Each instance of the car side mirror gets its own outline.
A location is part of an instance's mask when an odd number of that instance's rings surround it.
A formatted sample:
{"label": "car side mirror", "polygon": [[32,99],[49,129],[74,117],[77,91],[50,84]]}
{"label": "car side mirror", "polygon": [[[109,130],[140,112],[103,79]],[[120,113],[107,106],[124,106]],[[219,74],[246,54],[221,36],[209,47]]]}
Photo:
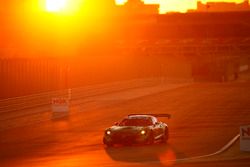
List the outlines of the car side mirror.
{"label": "car side mirror", "polygon": [[156,126],[160,124],[160,122],[156,122],[155,125]]}

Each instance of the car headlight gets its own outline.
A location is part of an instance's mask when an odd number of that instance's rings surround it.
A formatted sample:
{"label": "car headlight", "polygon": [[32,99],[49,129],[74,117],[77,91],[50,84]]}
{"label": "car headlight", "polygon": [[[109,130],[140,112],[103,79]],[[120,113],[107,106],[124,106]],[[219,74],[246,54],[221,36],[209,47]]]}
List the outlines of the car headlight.
{"label": "car headlight", "polygon": [[146,134],[146,132],[147,131],[143,130],[140,132],[142,135]]}
{"label": "car headlight", "polygon": [[105,132],[107,133],[105,134],[110,135],[111,133],[111,131],[109,130]]}

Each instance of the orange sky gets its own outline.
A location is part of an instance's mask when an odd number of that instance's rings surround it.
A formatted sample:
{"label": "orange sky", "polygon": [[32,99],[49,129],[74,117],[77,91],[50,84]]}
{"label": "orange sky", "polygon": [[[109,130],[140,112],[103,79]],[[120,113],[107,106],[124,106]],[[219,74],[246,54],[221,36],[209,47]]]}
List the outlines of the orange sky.
{"label": "orange sky", "polygon": [[[188,9],[194,9],[196,8],[196,4],[197,0],[144,0],[146,4],[147,3],[159,3],[161,5],[160,8],[160,13],[163,13],[171,11],[177,11],[184,12]],[[239,3],[243,1],[244,0],[200,0],[203,2],[207,2],[211,1],[216,2],[216,1],[235,2]],[[116,0],[117,3],[123,3],[128,0]]]}

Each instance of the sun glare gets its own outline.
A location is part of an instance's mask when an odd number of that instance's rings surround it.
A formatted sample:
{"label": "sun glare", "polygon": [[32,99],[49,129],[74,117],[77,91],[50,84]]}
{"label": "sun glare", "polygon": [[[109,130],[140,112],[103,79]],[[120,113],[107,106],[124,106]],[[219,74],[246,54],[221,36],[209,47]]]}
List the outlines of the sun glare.
{"label": "sun glare", "polygon": [[121,5],[125,3],[127,1],[125,0],[115,0],[115,1],[117,5]]}
{"label": "sun glare", "polygon": [[67,0],[46,0],[46,10],[50,12],[57,12],[61,11],[65,9],[67,5]]}

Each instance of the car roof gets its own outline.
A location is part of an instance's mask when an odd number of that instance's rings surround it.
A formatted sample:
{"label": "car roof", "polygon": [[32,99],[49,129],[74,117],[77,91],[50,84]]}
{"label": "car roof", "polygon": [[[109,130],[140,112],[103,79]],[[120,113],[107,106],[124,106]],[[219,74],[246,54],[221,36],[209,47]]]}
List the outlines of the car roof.
{"label": "car roof", "polygon": [[135,114],[131,114],[133,115],[129,115],[124,119],[147,119],[151,120],[154,125],[157,121],[157,118],[155,116],[143,114],[137,114],[139,115]]}
{"label": "car roof", "polygon": [[154,116],[148,115],[130,115],[126,117],[130,118],[156,118]]}

